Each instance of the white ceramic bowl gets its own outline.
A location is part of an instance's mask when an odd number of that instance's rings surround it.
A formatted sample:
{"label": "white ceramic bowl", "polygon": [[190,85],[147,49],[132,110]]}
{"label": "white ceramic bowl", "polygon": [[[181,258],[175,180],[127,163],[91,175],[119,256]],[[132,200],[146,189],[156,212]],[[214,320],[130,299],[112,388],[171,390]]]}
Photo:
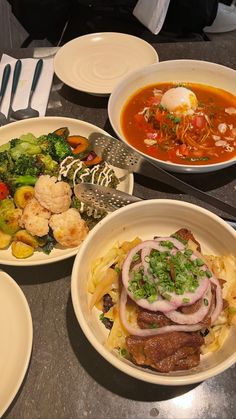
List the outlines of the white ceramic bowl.
{"label": "white ceramic bowl", "polygon": [[[31,133],[37,136],[51,132],[61,127],[69,127],[70,135],[77,134],[87,137],[93,132],[107,133],[104,130],[89,123],[75,119],[63,117],[55,117],[41,117],[28,119],[16,122],[0,127],[0,145],[7,143],[10,139],[18,137],[23,134]],[[18,259],[13,256],[10,248],[4,250],[0,250],[0,264],[19,266],[27,266],[47,264],[59,261],[73,256],[78,252],[78,247],[64,249],[58,246],[53,249],[49,255],[47,255],[42,252],[36,252],[30,257],[26,259]],[[133,175],[129,175],[124,177],[117,188],[132,194],[133,188]],[[121,178],[123,176],[128,173],[120,169],[115,169],[117,176]]]}
{"label": "white ceramic bowl", "polygon": [[164,236],[172,233],[182,227],[189,228],[202,245],[202,250],[204,254],[226,255],[232,253],[236,256],[236,232],[217,216],[202,208],[192,204],[174,200],[157,199],[139,202],[120,209],[103,219],[93,230],[83,243],[76,257],[73,268],[71,290],[74,309],[79,323],[86,337],[96,350],[109,362],[123,372],[133,377],[150,383],[166,385],[183,385],[199,382],[220,373],[236,362],[236,334],[233,328],[221,349],[217,352],[203,356],[199,366],[191,370],[163,374],[139,367],[126,360],[119,358],[116,354],[109,351],[104,344],[107,335],[106,330],[99,319],[99,312],[94,309],[91,313],[88,307],[87,281],[89,276],[91,262],[106,253],[116,241],[131,240],[138,236],[144,239],[149,239],[156,235]]}
{"label": "white ceramic bowl", "polygon": [[[129,74],[118,83],[110,96],[108,104],[108,113],[110,122],[118,137],[125,142],[128,143],[122,130],[121,123],[121,116],[122,110],[128,99],[139,89],[155,83],[170,82],[188,82],[204,84],[210,86],[219,88],[229,92],[236,96],[236,71],[227,67],[217,64],[203,61],[193,60],[175,60],[171,61],[166,61],[147,66],[140,69]],[[204,165],[182,165],[169,162],[150,157],[145,154],[140,152],[140,153],[156,162],[163,168],[170,171],[184,173],[184,172],[199,173],[209,172],[221,169],[236,163],[236,158],[220,163]],[[133,145],[128,144],[134,149]]]}

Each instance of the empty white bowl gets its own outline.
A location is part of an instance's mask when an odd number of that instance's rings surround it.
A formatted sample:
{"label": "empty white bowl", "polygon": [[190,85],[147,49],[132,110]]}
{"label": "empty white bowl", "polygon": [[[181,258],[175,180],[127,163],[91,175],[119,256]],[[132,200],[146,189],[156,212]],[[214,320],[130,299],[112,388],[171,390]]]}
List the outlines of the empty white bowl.
{"label": "empty white bowl", "polygon": [[[157,83],[168,82],[178,83],[185,82],[202,84],[222,89],[236,96],[236,71],[227,67],[217,64],[209,62],[194,60],[171,60],[158,63],[144,67],[127,75],[115,87],[109,99],[108,106],[108,113],[110,122],[117,136],[135,150],[138,151],[135,147],[128,143],[121,126],[121,116],[124,106],[130,97],[136,92],[143,87]],[[202,173],[214,171],[224,168],[236,163],[236,158],[231,159],[220,163],[199,165],[183,165],[157,159],[149,156],[139,151],[141,154],[158,163],[163,168],[169,171],[182,173],[186,172],[197,173]]]}
{"label": "empty white bowl", "polygon": [[233,327],[221,349],[216,352],[202,356],[198,367],[190,370],[173,372],[166,374],[160,373],[139,367],[126,360],[121,358],[114,352],[110,352],[104,345],[107,335],[107,330],[99,319],[99,313],[95,308],[91,312],[88,307],[88,300],[87,283],[92,262],[103,255],[118,241],[131,240],[138,236],[143,239],[150,239],[157,235],[163,236],[168,235],[183,227],[190,229],[201,244],[203,253],[219,255],[236,254],[236,232],[217,216],[202,208],[192,204],[174,200],[156,199],[135,203],[114,212],[98,223],[80,247],[80,251],[76,256],[73,268],[71,288],[73,305],[77,319],[86,337],[96,350],[109,362],[118,369],[131,376],[150,383],[166,385],[184,385],[199,382],[220,373],[235,363],[236,359],[236,335]]}

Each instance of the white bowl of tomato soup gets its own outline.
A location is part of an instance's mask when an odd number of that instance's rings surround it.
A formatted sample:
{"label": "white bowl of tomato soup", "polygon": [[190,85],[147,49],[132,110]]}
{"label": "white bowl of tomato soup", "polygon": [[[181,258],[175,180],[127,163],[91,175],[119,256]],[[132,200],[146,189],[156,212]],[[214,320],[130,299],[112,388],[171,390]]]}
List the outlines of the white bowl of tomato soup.
{"label": "white bowl of tomato soup", "polygon": [[162,168],[175,172],[181,172],[204,173],[221,169],[236,163],[236,71],[227,67],[217,64],[203,61],[191,60],[175,60],[161,62],[138,70],[131,73],[120,82],[113,91],[108,102],[108,113],[110,122],[118,137],[146,157],[159,163]]}
{"label": "white bowl of tomato soup", "polygon": [[[200,382],[222,372],[236,362],[236,336],[235,332],[236,316],[235,284],[236,280],[236,232],[220,218],[207,210],[187,202],[165,199],[154,199],[131,204],[112,213],[97,224],[82,244],[73,264],[71,290],[73,305],[77,319],[87,339],[99,354],[108,362],[123,372],[137,379],[155,384],[168,385],[184,385]],[[169,279],[175,277],[175,291],[159,289],[170,284]],[[166,305],[176,304],[180,307],[166,310]],[[143,269],[143,280],[139,281],[141,275],[140,264]],[[127,285],[127,270],[128,266],[130,283]],[[191,291],[186,294],[186,287],[190,287]],[[157,296],[155,286],[160,290]],[[151,274],[155,280],[151,283]],[[184,279],[181,273],[185,270]],[[199,281],[199,286],[194,281]],[[168,275],[163,276],[168,271]]]}

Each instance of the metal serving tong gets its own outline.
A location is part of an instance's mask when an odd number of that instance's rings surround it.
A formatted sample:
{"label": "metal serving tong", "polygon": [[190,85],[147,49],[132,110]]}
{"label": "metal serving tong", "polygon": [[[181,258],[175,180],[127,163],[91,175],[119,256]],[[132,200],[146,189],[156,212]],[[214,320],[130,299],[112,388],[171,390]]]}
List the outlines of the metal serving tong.
{"label": "metal serving tong", "polygon": [[[124,192],[111,188],[105,187],[100,185],[88,183],[84,182],[84,183],[77,184],[74,188],[74,192],[77,198],[89,206],[91,206],[100,211],[107,212],[112,212],[129,204],[137,202],[142,201],[142,199]],[[236,229],[236,222],[224,218],[225,221],[234,228]]]}
{"label": "metal serving tong", "polygon": [[156,180],[175,188],[182,192],[189,194],[199,199],[204,202],[209,204],[231,215],[236,218],[236,208],[188,184],[161,168],[155,163],[144,157],[139,154],[122,142],[112,137],[100,133],[94,132],[89,137],[89,142],[96,154],[112,165],[119,168],[126,170],[131,173],[138,173]]}

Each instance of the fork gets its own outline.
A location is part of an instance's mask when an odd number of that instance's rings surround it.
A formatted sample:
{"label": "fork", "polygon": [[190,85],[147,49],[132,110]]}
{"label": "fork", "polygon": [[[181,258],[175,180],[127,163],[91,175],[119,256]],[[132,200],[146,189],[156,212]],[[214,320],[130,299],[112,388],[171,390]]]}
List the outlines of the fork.
{"label": "fork", "polygon": [[22,64],[21,60],[17,60],[17,61],[14,68],[13,79],[11,92],[10,101],[7,118],[7,123],[10,122],[12,112],[13,112],[12,106],[14,99],[20,76],[22,65]]}
{"label": "fork", "polygon": [[126,170],[131,173],[138,173],[156,180],[175,188],[178,190],[191,195],[223,211],[231,215],[236,218],[236,208],[202,191],[179,179],[158,166],[157,164],[142,156],[122,142],[110,136],[95,132],[89,135],[89,142],[96,154],[102,157],[107,162],[116,167]]}
{"label": "fork", "polygon": [[[112,212],[130,204],[142,201],[142,199],[138,197],[119,190],[107,187],[102,186],[100,185],[83,182],[78,184],[74,188],[74,193],[77,198],[84,203],[100,211],[104,212]],[[226,218],[223,218],[230,226],[236,229],[236,221],[231,220]]]}
{"label": "fork", "polygon": [[[4,69],[1,86],[0,95],[0,109],[1,107],[2,101],[4,97],[6,90],[8,82],[10,76],[11,68],[10,64],[7,64]],[[7,119],[5,115],[1,112],[0,113],[0,126],[3,125],[7,124]]]}

